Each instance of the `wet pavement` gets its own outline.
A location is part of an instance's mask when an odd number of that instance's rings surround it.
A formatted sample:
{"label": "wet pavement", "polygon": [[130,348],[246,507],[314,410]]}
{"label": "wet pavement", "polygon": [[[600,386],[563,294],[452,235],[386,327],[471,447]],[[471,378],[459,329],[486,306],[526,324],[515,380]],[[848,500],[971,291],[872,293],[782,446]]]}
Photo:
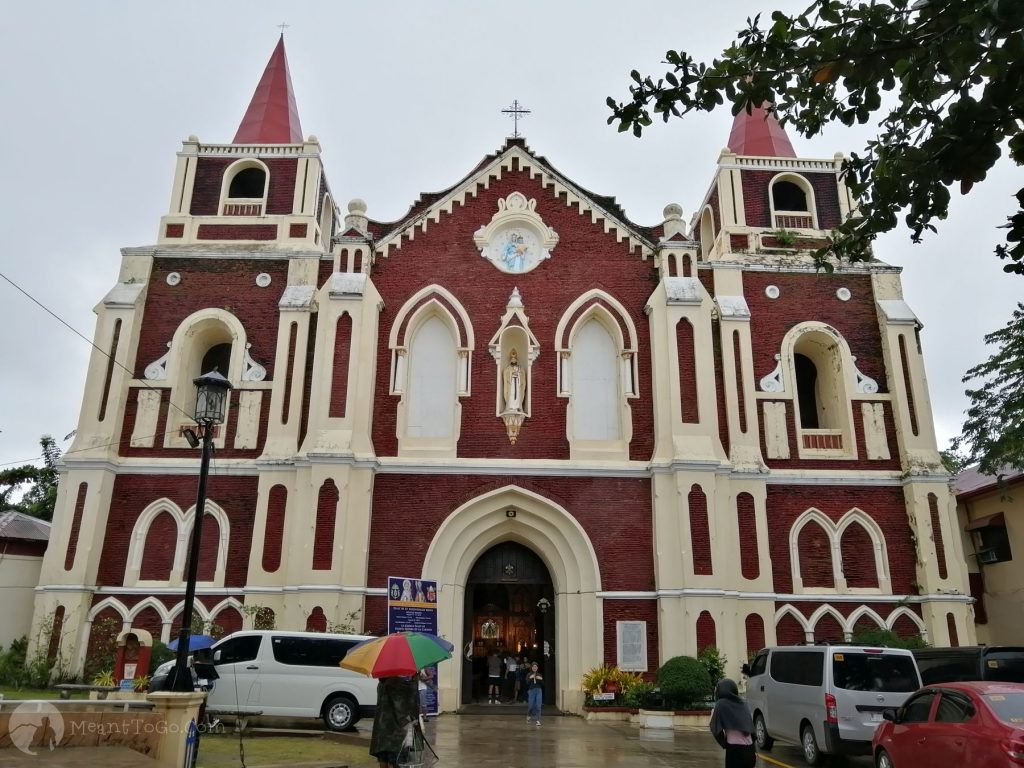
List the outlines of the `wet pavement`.
{"label": "wet pavement", "polygon": [[[490,715],[445,715],[428,721],[427,734],[440,759],[439,768],[586,768],[601,766],[608,768],[680,768],[722,768],[725,754],[705,729],[642,729],[624,722],[586,721],[576,716],[544,715],[541,727],[528,724],[523,716],[502,713]],[[794,747],[777,745],[772,751],[759,757],[757,768],[804,768],[801,752]],[[870,766],[871,762],[867,757],[847,760],[850,767]]]}

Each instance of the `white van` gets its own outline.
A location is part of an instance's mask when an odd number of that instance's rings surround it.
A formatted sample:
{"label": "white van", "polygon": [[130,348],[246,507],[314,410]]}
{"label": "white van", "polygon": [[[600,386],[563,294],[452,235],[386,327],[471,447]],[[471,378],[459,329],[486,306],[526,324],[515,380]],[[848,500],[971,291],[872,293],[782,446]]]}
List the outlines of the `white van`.
{"label": "white van", "polygon": [[372,716],[376,705],[376,680],[340,667],[339,663],[350,648],[371,636],[268,630],[238,631],[214,644],[212,650],[213,662],[219,675],[207,700],[207,708],[231,712],[259,712],[265,717],[322,718],[327,728],[338,731],[348,729],[363,716]]}
{"label": "white van", "polygon": [[847,755],[870,754],[872,737],[885,709],[898,708],[921,684],[918,669],[910,650],[841,645],[771,647],[761,650],[743,671],[748,677],[746,703],[754,721],[756,746],[762,750],[770,750],[775,740],[801,745],[807,764],[818,765],[827,754]]}

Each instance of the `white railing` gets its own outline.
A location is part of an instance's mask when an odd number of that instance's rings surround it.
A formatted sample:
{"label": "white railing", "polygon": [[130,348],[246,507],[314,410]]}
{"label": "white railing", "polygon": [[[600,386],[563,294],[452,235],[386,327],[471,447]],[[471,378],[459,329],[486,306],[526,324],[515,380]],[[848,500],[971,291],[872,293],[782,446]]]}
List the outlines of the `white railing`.
{"label": "white railing", "polygon": [[221,214],[223,216],[263,216],[263,200],[249,200],[237,199],[233,201],[228,201],[223,204]]}

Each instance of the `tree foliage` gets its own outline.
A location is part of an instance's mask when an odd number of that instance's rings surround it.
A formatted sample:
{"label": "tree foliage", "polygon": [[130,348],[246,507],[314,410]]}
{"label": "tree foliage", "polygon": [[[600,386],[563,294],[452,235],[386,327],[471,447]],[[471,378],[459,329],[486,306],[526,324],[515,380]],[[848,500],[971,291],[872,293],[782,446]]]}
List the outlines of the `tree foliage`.
{"label": "tree foliage", "polygon": [[[51,435],[44,435],[39,439],[42,451],[43,466],[27,465],[0,470],[0,510],[12,509],[48,521],[52,520],[57,499],[58,479],[57,467],[62,453]],[[27,489],[18,501],[13,500],[15,491],[27,485]]]}
{"label": "tree foliage", "polygon": [[[816,0],[802,13],[791,16],[775,11],[766,27],[756,15],[721,56],[708,64],[697,62],[682,50],[665,54],[671,69],[659,80],[632,71],[631,99],[621,103],[609,96],[610,122],[639,136],[657,114],[664,119],[717,108],[730,101],[733,114],[769,103],[780,120],[808,137],[818,134],[826,123],[877,123],[880,131],[861,153],[853,153],[844,163],[845,179],[860,202],[860,216],[842,223],[828,247],[814,254],[825,268],[829,255],[857,261],[871,259],[869,246],[877,235],[897,228],[900,210],[915,242],[947,215],[952,185],[965,194],[986,175],[1006,149],[1015,164],[1024,164],[1024,87],[1024,16],[1020,0],[894,0],[874,2],[847,0]],[[1024,274],[1024,187],[1007,209],[1017,208],[1008,218],[1006,241],[995,249],[1007,272]]]}
{"label": "tree foliage", "polygon": [[1019,303],[1006,326],[984,336],[986,345],[995,345],[998,349],[988,360],[968,370],[962,381],[975,385],[965,391],[970,401],[961,435],[953,443],[954,450],[964,452],[967,463],[978,462],[981,473],[997,477],[1005,473],[1007,466],[1024,471],[1024,303]]}

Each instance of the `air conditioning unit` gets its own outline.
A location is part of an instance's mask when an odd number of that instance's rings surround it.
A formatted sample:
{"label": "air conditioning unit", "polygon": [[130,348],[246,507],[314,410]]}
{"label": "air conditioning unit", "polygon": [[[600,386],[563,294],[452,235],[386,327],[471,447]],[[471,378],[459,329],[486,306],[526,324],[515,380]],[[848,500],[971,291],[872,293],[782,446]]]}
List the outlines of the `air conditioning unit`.
{"label": "air conditioning unit", "polygon": [[994,564],[1000,562],[1000,559],[997,552],[993,549],[979,551],[976,556],[979,563],[986,564]]}

